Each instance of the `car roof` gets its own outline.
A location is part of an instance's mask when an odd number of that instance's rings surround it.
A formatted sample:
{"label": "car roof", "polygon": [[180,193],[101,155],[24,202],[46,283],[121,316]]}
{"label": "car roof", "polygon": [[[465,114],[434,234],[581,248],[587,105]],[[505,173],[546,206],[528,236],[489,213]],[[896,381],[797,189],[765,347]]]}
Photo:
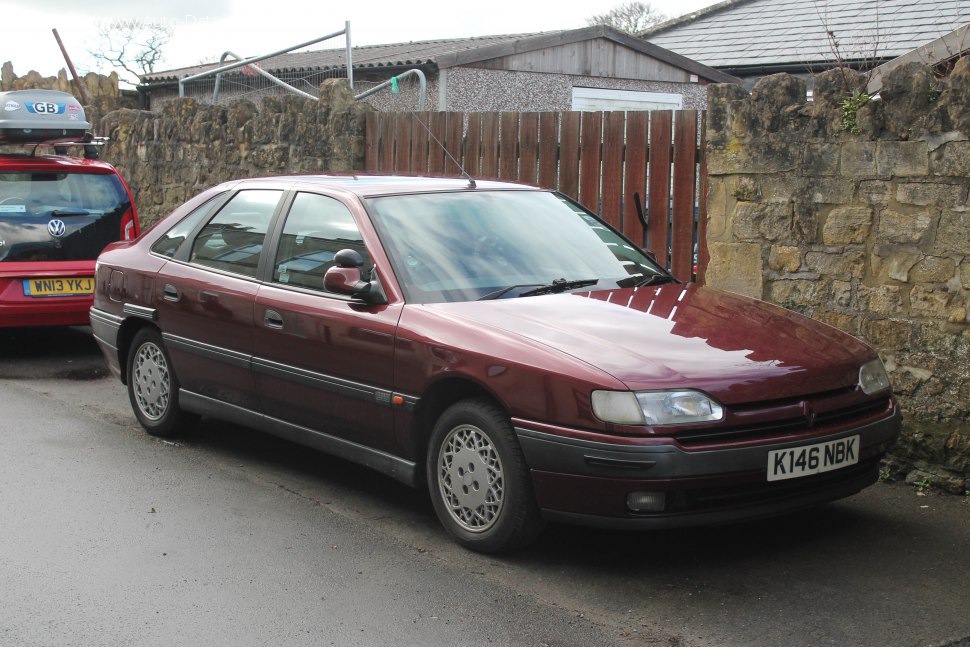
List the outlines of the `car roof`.
{"label": "car roof", "polygon": [[515,183],[483,180],[475,180],[473,188],[468,179],[463,177],[429,177],[347,174],[343,175],[295,175],[255,178],[232,183],[239,189],[250,183],[258,184],[264,186],[277,183],[299,188],[326,188],[354,194],[362,198],[386,195],[434,192],[445,192],[481,190],[539,190],[533,186]]}
{"label": "car roof", "polygon": [[0,172],[23,171],[69,171],[95,173],[105,173],[118,174],[112,165],[100,160],[95,160],[69,156],[57,155],[34,155],[19,153],[0,152]]}

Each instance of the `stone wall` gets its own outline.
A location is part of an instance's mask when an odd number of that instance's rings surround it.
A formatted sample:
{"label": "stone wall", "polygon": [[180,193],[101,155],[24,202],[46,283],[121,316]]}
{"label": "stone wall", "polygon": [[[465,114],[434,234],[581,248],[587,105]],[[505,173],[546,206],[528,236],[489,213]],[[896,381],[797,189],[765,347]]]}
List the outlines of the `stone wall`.
{"label": "stone wall", "polygon": [[966,204],[970,187],[970,59],[961,59],[948,78],[936,79],[930,69],[916,63],[891,71],[880,99],[867,102],[855,112],[843,108],[843,101],[866,86],[864,76],[836,69],[815,77],[814,102],[806,102],[804,81],[783,74],[761,79],[750,95],[735,85],[710,86],[708,128],[710,285],[761,298],[799,311],[865,339],[877,349],[890,373],[904,416],[904,434],[885,473],[960,493],[970,487],[970,223]]}
{"label": "stone wall", "polygon": [[100,134],[110,137],[101,157],[117,167],[132,189],[143,228],[153,223],[190,197],[209,187],[231,179],[296,173],[349,171],[364,168],[364,116],[369,107],[354,100],[343,79],[323,82],[319,101],[290,96],[263,98],[259,105],[243,100],[216,106],[201,104],[192,99],[177,99],[166,103],[160,112],[123,109],[106,114],[100,124]]}

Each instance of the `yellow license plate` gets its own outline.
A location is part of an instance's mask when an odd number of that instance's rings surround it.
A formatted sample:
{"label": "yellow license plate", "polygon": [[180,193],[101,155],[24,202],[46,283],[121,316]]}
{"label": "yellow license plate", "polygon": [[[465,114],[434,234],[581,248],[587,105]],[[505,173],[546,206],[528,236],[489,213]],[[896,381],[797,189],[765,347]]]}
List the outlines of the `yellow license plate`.
{"label": "yellow license plate", "polygon": [[25,296],[35,297],[93,295],[95,282],[93,277],[53,277],[51,278],[32,278],[23,280],[23,291]]}

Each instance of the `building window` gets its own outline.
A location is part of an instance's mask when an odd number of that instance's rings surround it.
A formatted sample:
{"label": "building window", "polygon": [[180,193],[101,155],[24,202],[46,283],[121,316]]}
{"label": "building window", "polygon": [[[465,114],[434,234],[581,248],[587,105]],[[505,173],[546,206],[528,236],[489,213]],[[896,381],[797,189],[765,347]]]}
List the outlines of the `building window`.
{"label": "building window", "polygon": [[572,109],[576,111],[631,111],[666,110],[681,109],[683,105],[683,95],[675,93],[666,93],[579,87],[573,87],[572,92]]}

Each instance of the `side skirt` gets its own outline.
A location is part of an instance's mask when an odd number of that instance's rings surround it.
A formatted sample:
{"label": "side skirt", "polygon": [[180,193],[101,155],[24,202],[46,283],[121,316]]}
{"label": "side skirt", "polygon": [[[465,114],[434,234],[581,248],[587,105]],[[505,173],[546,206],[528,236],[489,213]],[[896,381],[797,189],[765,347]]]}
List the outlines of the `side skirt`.
{"label": "side skirt", "polygon": [[413,488],[417,488],[420,482],[417,464],[399,457],[312,429],[290,423],[234,405],[181,389],[179,393],[179,405],[187,411],[254,428],[362,465],[380,472]]}

